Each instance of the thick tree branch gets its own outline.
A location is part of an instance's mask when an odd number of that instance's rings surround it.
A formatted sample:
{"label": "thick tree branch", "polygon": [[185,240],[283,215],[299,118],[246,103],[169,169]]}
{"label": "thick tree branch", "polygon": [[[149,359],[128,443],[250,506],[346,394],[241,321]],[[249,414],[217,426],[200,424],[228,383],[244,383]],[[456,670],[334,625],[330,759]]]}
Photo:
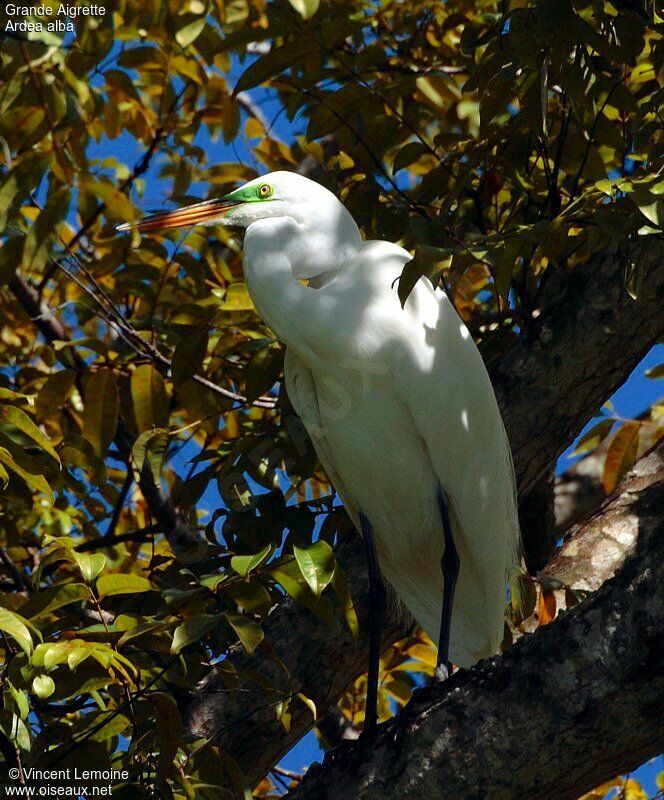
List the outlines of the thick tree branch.
{"label": "thick tree branch", "polygon": [[[664,239],[645,237],[646,244],[635,243],[624,253],[614,244],[589,263],[569,273],[560,269],[548,282],[541,298],[540,315],[519,343],[502,360],[492,377],[513,450],[520,494],[526,494],[602,405],[625,380],[664,331]],[[643,293],[634,301],[624,288],[624,268],[631,261],[638,261],[643,272]]]}
{"label": "thick tree branch", "polygon": [[488,660],[417,697],[404,716],[382,726],[375,743],[361,741],[327,756],[323,767],[311,769],[302,784],[288,795],[289,800],[393,800],[419,800],[424,797],[506,800],[573,800],[620,772],[629,771],[664,749],[664,726],[660,712],[664,698],[664,601],[661,590],[664,580],[664,468],[660,455],[631,478],[621,492],[597,514],[593,524],[639,530],[636,551],[616,575],[587,600],[533,635],[526,636],[500,657]]}
{"label": "thick tree branch", "polygon": [[[623,288],[624,257],[614,246],[571,274],[561,271],[553,275],[543,293],[539,317],[495,371],[494,382],[513,450],[520,492],[525,495],[603,403],[628,376],[664,329],[664,241],[655,239],[645,254],[634,248],[627,255],[632,258],[643,257],[644,291],[635,302]],[[236,697],[231,696],[214,670],[189,702],[186,711],[189,731],[210,738],[233,755],[251,783],[257,782],[312,725],[311,713],[304,705],[294,700],[290,732],[277,721],[273,703],[279,698],[301,691],[314,699],[320,718],[334,705],[345,688],[366,669],[365,626],[365,570],[357,537],[350,537],[338,550],[361,623],[360,644],[355,644],[341,620],[330,630],[320,619],[290,601],[284,601],[265,624],[266,638],[273,650],[262,648],[251,658],[238,649],[231,658],[242,676],[253,670],[270,678],[276,689],[269,693],[245,676],[243,688]],[[383,641],[390,645],[405,633],[396,611],[391,611]],[[276,663],[275,652],[288,668],[288,675]]]}

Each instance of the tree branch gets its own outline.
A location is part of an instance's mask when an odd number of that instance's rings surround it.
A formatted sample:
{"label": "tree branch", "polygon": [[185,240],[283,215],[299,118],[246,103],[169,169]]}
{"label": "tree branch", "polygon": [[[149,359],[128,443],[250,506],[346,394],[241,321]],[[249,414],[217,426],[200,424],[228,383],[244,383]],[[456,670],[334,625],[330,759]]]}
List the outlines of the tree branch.
{"label": "tree branch", "polygon": [[289,800],[393,800],[418,800],[423,797],[490,798],[494,800],[573,800],[618,773],[631,770],[664,749],[664,726],[660,712],[664,695],[664,607],[661,590],[664,580],[664,463],[658,455],[659,470],[652,472],[653,461],[600,511],[595,523],[638,527],[637,550],[620,572],[586,601],[532,635],[526,636],[501,656],[484,662],[419,695],[404,716],[382,725],[375,743],[362,741],[330,753],[322,767],[312,768],[300,786],[288,794]]}

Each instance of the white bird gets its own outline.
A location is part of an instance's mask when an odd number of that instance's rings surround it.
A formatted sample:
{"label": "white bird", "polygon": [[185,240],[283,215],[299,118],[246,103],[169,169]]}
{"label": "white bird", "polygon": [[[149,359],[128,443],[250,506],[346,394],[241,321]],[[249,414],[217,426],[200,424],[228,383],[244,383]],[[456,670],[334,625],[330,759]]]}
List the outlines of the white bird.
{"label": "white bird", "polygon": [[119,227],[146,230],[198,224],[245,227],[244,270],[247,286],[258,313],[286,346],[285,377],[288,394],[310,435],[321,462],[366,545],[370,585],[370,661],[365,728],[374,728],[381,626],[384,606],[381,572],[420,625],[439,646],[439,675],[446,675],[448,660],[464,668],[496,652],[502,640],[507,572],[517,561],[519,534],[514,473],[508,440],[487,371],[474,341],[446,295],[424,278],[417,282],[402,309],[395,283],[412,254],[386,241],[364,241],[354,219],[334,194],[315,182],[294,173],[276,172],[255,179],[226,196]]}

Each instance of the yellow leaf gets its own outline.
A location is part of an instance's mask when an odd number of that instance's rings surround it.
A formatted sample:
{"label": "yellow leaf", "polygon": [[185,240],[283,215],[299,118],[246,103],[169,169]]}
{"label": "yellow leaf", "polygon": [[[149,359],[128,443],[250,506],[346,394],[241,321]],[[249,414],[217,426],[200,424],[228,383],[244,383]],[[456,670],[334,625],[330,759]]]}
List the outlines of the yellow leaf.
{"label": "yellow leaf", "polygon": [[637,454],[640,425],[636,422],[627,422],[619,429],[613,438],[607,451],[602,479],[605,492],[609,494],[613,491],[619,482],[633,464]]}

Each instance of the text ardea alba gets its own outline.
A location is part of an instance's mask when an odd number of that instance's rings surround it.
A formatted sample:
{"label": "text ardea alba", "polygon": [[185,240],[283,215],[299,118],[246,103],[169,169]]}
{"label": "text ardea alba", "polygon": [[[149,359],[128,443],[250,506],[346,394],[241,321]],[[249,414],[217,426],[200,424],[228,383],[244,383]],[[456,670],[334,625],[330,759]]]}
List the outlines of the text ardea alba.
{"label": "text ardea alba", "polygon": [[470,334],[444,293],[422,278],[401,309],[395,282],[412,255],[397,245],[381,241],[364,241],[351,215],[331,192],[309,179],[289,172],[275,172],[254,180],[218,200],[210,200],[119,227],[144,231],[201,224],[245,227],[244,268],[248,290],[260,315],[286,346],[285,377],[290,400],[306,426],[321,461],[365,543],[370,586],[370,660],[365,728],[375,727],[380,640],[385,601],[381,571],[417,621],[439,645],[439,675],[446,675],[449,661],[465,667],[497,651],[502,639],[506,572],[516,558],[519,536],[513,467],[507,437],[486,368]]}

